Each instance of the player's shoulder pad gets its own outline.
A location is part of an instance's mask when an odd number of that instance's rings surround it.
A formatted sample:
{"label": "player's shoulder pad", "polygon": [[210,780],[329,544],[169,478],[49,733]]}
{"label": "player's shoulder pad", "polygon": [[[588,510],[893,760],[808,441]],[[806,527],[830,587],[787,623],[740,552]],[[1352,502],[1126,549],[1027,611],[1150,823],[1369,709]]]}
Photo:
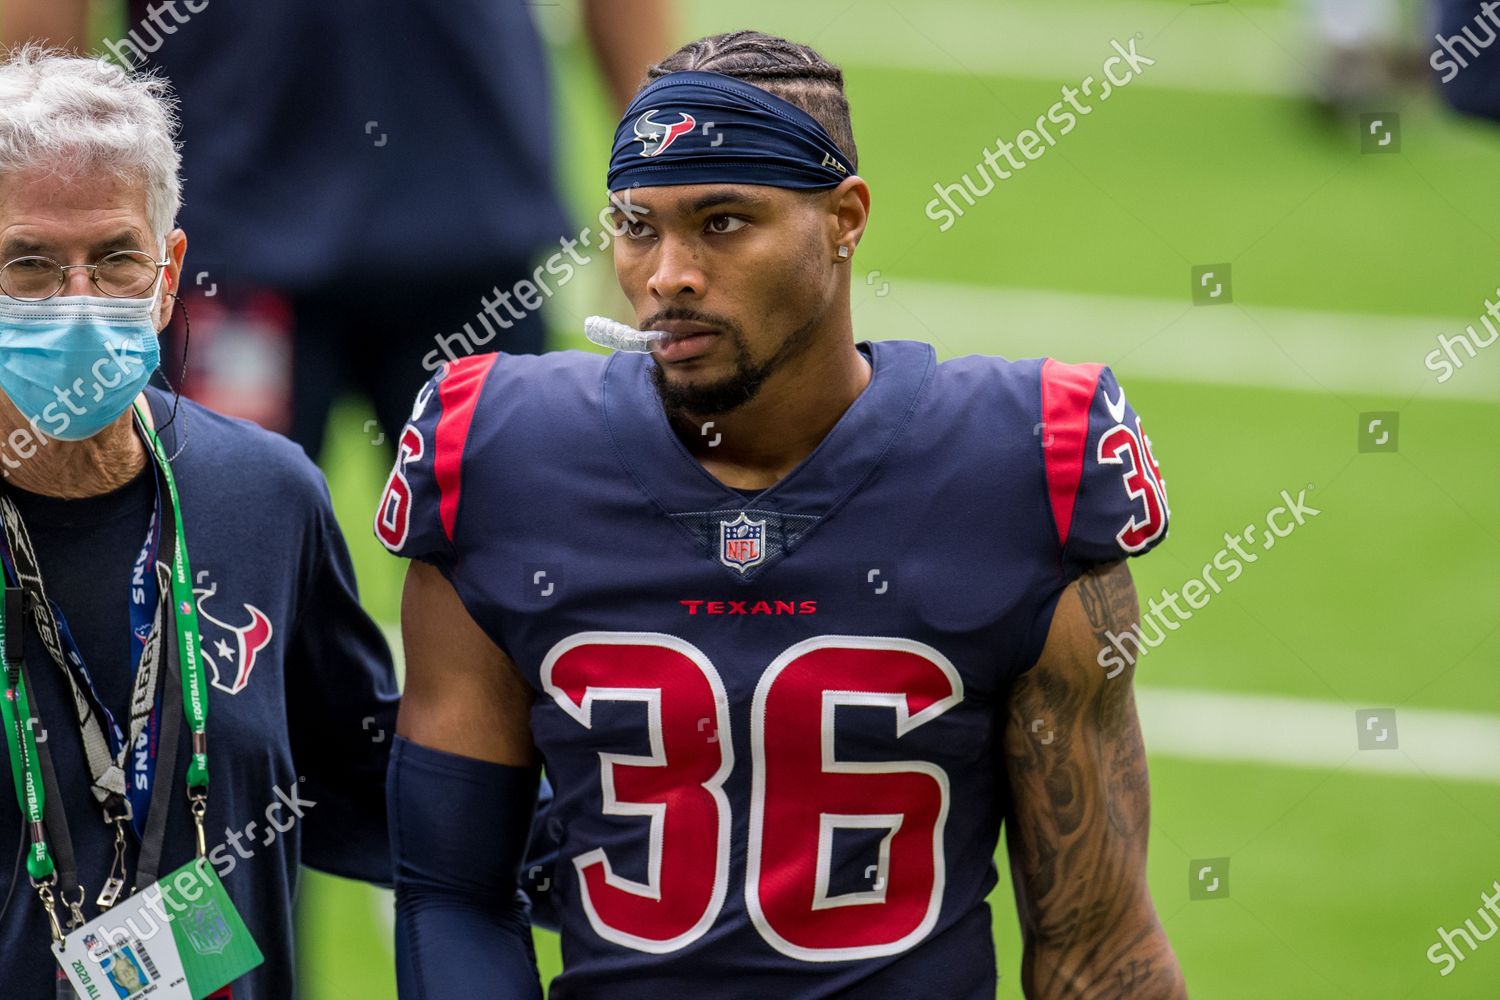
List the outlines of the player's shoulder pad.
{"label": "player's shoulder pad", "polygon": [[1111,370],[1102,364],[1065,364],[1049,358],[1041,362],[1039,384],[1040,419],[1036,428],[1048,498],[1065,564],[1080,568],[1142,554],[1166,538],[1169,520],[1166,485],[1141,422]]}
{"label": "player's shoulder pad", "polygon": [[376,513],[374,528],[378,539],[395,554],[443,565],[464,543],[464,524],[469,520],[484,521],[486,512],[508,502],[511,477],[566,450],[592,410],[597,410],[599,388],[607,357],[587,351],[552,351],[540,355],[478,354],[445,363],[417,394],[411,417],[398,440],[396,461]]}
{"label": "player's shoulder pad", "polygon": [[403,557],[423,559],[441,564],[451,559],[463,480],[463,457],[474,429],[480,396],[491,372],[506,356],[488,352],[445,363],[417,393],[410,418],[397,443],[397,456],[375,515],[374,526],[376,537],[392,552]]}

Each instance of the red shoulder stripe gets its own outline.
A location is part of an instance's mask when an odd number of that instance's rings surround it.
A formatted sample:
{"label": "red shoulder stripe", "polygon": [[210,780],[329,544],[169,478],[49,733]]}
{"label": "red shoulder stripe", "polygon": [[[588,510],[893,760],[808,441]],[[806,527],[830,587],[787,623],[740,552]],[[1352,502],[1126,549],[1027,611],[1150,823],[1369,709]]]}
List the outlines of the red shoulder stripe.
{"label": "red shoulder stripe", "polygon": [[476,407],[486,377],[498,355],[491,353],[464,358],[450,363],[448,371],[438,387],[441,412],[435,432],[433,466],[440,497],[439,512],[448,541],[453,541],[461,491],[462,457]]}
{"label": "red shoulder stripe", "polygon": [[1089,425],[1089,415],[1103,364],[1068,365],[1049,358],[1042,364],[1041,379],[1042,445],[1047,486],[1060,541],[1065,546],[1068,539],[1077,495],[1083,472]]}

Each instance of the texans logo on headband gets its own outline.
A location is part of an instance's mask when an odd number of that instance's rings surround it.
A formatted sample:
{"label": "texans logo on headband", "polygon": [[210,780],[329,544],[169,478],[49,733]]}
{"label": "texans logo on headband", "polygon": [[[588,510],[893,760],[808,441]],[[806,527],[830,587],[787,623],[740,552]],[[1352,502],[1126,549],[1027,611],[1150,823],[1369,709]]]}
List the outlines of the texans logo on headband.
{"label": "texans logo on headband", "polygon": [[664,152],[681,136],[692,132],[696,126],[696,122],[692,115],[683,113],[679,122],[665,125],[654,121],[652,117],[659,109],[652,109],[641,115],[634,124],[635,139],[644,143],[644,148],[640,155],[646,157],[654,157]]}
{"label": "texans logo on headband", "polygon": [[[834,188],[855,172],[853,162],[842,153],[823,125],[803,109],[755,85],[727,75],[704,71],[683,71],[666,74],[646,86],[635,97],[616,125],[607,178],[608,190],[699,184],[745,184],[809,190]],[[700,137],[710,124],[719,132],[710,141]],[[732,134],[733,143],[720,141]]]}

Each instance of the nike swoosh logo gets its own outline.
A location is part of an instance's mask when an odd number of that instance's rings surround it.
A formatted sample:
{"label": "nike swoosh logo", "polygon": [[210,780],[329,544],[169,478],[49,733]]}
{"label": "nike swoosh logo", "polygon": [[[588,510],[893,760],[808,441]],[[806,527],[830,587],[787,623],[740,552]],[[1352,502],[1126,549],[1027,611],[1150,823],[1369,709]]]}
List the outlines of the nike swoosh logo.
{"label": "nike swoosh logo", "polygon": [[1115,422],[1123,424],[1125,415],[1125,394],[1123,388],[1120,388],[1120,394],[1118,400],[1111,401],[1108,396],[1106,389],[1105,394],[1105,400],[1108,411]]}

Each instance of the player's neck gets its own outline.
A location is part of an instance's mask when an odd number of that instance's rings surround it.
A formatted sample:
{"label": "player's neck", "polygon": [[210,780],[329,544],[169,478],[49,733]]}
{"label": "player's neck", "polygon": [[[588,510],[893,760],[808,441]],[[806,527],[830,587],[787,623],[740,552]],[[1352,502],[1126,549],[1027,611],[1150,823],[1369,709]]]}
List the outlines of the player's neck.
{"label": "player's neck", "polygon": [[[838,351],[810,352],[800,363],[792,364],[768,378],[754,399],[730,413],[710,417],[682,412],[673,419],[683,443],[712,476],[729,486],[744,489],[765,489],[784,477],[817,447],[871,381],[870,364],[847,335]],[[712,434],[701,433],[710,419],[713,423]]]}
{"label": "player's neck", "polygon": [[144,443],[131,424],[132,417],[129,411],[96,435],[81,441],[66,441],[46,437],[31,426],[7,399],[0,397],[0,473],[9,484],[32,493],[61,498],[80,498],[99,495],[121,487],[139,474],[147,459]]}

